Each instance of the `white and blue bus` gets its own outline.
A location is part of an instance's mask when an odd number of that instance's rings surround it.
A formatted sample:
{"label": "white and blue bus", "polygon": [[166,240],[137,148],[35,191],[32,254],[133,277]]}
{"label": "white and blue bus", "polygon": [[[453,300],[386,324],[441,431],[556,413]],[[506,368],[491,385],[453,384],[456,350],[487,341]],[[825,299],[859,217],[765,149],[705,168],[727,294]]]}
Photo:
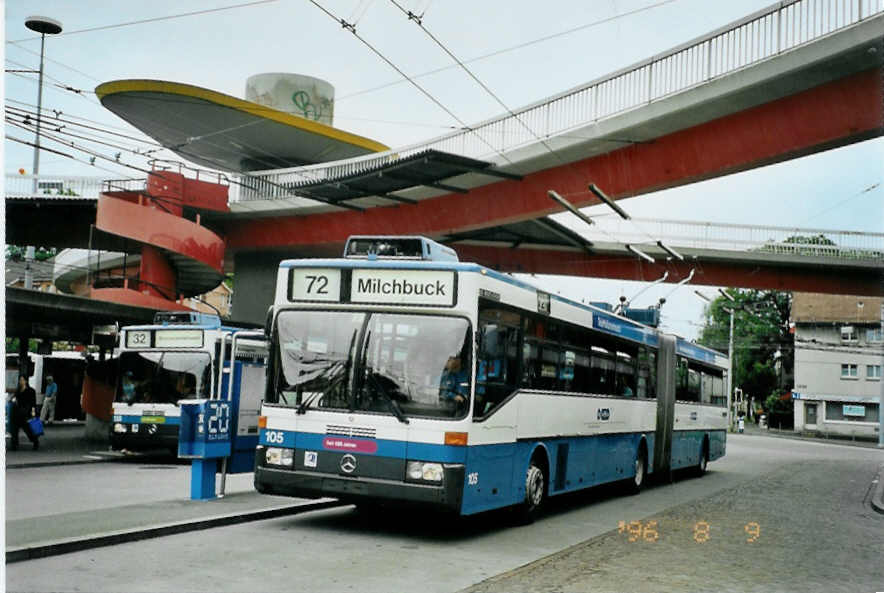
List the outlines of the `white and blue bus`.
{"label": "white and blue bus", "polygon": [[452,250],[421,237],[350,237],[342,259],[282,261],[279,269],[275,299],[266,326],[271,348],[254,479],[258,492],[309,498],[330,497],[370,505],[380,502],[424,504],[466,515],[513,505],[530,521],[547,497],[620,480],[639,491],[651,471],[668,477],[673,469],[691,468],[704,473],[708,462],[724,456],[726,436],[725,382],[728,360],[720,354],[598,308],[552,295],[516,279],[475,264],[460,263]]}
{"label": "white and blue bus", "polygon": [[[228,390],[232,336],[243,328],[222,325],[219,316],[194,312],[171,311],[156,313],[153,325],[128,326],[121,329],[118,356],[119,368],[110,434],[112,449],[136,451],[140,450],[165,449],[177,455],[180,420],[179,400],[217,398]],[[258,435],[257,418],[263,393],[267,345],[263,340],[243,340],[237,345],[236,360],[250,363],[246,369],[240,369],[252,387],[243,389],[234,412],[240,436],[253,437],[248,462],[251,466]]]}

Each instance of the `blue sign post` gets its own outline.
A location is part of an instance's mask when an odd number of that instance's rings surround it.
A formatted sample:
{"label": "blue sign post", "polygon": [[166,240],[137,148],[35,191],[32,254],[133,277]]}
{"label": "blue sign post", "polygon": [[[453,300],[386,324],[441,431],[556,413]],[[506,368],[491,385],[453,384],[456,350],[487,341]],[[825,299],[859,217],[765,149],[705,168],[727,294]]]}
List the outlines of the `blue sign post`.
{"label": "blue sign post", "polygon": [[222,400],[183,400],[179,402],[181,410],[178,457],[192,459],[191,487],[191,500],[205,500],[215,498],[215,478],[219,459],[229,457],[231,453],[231,423],[232,411],[230,402]]}

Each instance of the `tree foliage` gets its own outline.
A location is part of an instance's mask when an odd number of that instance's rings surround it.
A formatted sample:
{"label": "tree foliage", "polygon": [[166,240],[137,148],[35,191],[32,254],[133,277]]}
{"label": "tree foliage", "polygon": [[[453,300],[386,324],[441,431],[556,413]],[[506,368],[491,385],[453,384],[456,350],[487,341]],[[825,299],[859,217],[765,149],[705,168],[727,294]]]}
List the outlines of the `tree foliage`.
{"label": "tree foliage", "polygon": [[747,397],[753,397],[756,402],[763,402],[771,393],[780,393],[791,388],[791,374],[794,364],[794,345],[789,329],[789,321],[791,306],[791,294],[777,291],[767,291],[730,289],[726,292],[733,298],[734,302],[720,296],[707,306],[705,323],[698,341],[702,345],[724,352],[728,351],[729,339],[730,309],[734,310],[734,335],[733,385],[740,388]]}
{"label": "tree foliage", "polygon": [[836,243],[822,234],[810,236],[795,235],[788,237],[783,243],[814,245],[821,245],[834,246]]}
{"label": "tree foliage", "polygon": [[[6,259],[21,261],[25,259],[26,247],[14,245],[6,245],[5,256],[6,254]],[[43,261],[55,256],[58,252],[58,248],[37,247],[35,250],[35,261]]]}

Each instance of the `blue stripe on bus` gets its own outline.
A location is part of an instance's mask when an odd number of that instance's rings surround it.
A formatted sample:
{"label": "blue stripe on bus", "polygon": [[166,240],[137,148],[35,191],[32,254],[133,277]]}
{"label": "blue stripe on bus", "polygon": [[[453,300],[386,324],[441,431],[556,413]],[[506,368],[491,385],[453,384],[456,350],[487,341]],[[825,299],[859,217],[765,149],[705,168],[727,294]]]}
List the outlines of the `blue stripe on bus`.
{"label": "blue stripe on bus", "polygon": [[[525,476],[532,454],[539,449],[544,452],[548,461],[548,492],[550,496],[571,492],[606,483],[633,478],[635,456],[642,438],[646,440],[648,456],[648,473],[654,470],[654,433],[636,433],[545,439],[505,444],[472,446],[468,448],[461,514],[472,514],[522,502],[525,495]],[[696,467],[699,463],[704,435],[708,434],[710,442],[709,461],[724,456],[725,430],[675,431],[670,464],[672,469]]]}
{"label": "blue stripe on bus", "polygon": [[615,316],[594,312],[592,319],[592,327],[599,331],[655,347],[659,345],[659,337],[654,330],[648,327],[636,324]]}
{"label": "blue stripe on bus", "polygon": [[115,422],[134,424],[157,424],[176,425],[180,425],[180,417],[176,416],[144,416],[150,418],[162,417],[166,420],[162,422],[142,422],[142,415],[115,415],[115,416],[120,416],[120,420],[115,420]]}
{"label": "blue stripe on bus", "polygon": [[677,353],[694,359],[712,364],[716,362],[716,356],[724,356],[723,354],[689,342],[679,337],[676,344],[676,351]]}
{"label": "blue stripe on bus", "polygon": [[[462,447],[388,440],[355,439],[330,435],[290,431],[261,429],[259,439],[261,445],[322,451],[327,438],[353,443],[361,449],[353,453],[369,454],[363,449],[377,447],[373,454],[386,457],[449,463],[463,463],[465,467],[461,513],[467,515],[519,503],[525,497],[525,476],[529,460],[536,450],[544,451],[548,463],[548,494],[552,496],[633,477],[635,456],[642,439],[646,441],[648,470],[653,473],[655,434],[642,432],[520,441],[511,443]],[[725,430],[674,431],[670,464],[673,470],[698,466],[704,437],[709,436],[709,461],[716,460],[725,454]]]}

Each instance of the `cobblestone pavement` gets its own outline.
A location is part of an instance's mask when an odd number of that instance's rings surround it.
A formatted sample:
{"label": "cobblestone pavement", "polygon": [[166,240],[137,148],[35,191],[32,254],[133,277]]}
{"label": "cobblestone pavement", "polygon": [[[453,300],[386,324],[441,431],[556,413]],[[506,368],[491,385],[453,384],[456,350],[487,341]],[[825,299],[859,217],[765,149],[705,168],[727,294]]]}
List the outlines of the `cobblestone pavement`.
{"label": "cobblestone pavement", "polygon": [[757,479],[703,500],[678,506],[658,515],[646,517],[623,517],[621,527],[525,566],[494,577],[465,590],[470,593],[501,592],[597,593],[632,592],[830,592],[884,591],[884,516],[872,510],[869,501],[872,494],[869,486],[881,468],[875,461],[814,460],[794,463]]}

